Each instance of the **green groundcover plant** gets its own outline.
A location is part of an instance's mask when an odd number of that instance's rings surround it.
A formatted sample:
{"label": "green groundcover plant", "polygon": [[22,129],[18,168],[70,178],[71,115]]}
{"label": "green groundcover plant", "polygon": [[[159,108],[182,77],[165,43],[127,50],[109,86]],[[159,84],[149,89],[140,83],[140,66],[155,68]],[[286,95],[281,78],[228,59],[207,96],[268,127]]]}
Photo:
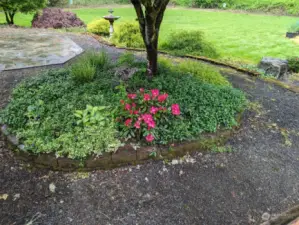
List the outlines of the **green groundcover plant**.
{"label": "green groundcover plant", "polygon": [[[25,146],[25,150],[35,153],[48,153],[53,152],[58,156],[82,159],[92,154],[102,154],[106,152],[114,152],[125,140],[155,144],[164,144],[198,138],[202,132],[214,132],[221,127],[230,128],[237,124],[236,114],[242,111],[246,102],[244,94],[226,83],[215,85],[187,71],[169,67],[170,63],[160,63],[160,73],[150,81],[144,78],[144,72],[146,68],[146,63],[138,61],[130,61],[133,58],[126,55],[120,62],[112,64],[108,59],[105,66],[96,67],[96,72],[92,82],[78,82],[74,80],[70,69],[51,70],[38,76],[24,80],[13,90],[12,99],[5,109],[0,112],[0,123],[9,125],[10,131],[18,136]],[[125,83],[114,75],[116,66],[127,65],[129,60],[131,67],[138,67],[139,71]]]}

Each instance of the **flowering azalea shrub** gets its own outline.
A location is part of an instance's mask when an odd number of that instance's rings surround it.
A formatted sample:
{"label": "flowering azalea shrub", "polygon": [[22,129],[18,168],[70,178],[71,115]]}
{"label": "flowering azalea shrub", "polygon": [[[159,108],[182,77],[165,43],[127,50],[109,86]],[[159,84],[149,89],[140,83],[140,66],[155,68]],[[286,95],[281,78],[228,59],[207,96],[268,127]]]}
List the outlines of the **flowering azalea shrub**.
{"label": "flowering azalea shrub", "polygon": [[121,136],[127,139],[134,138],[138,140],[144,139],[148,142],[153,142],[159,138],[156,131],[157,128],[163,126],[167,126],[170,120],[175,120],[181,113],[179,104],[174,104],[170,105],[168,101],[168,93],[161,93],[159,89],[154,89],[147,91],[142,88],[135,93],[128,93],[126,99],[120,100],[119,116],[117,119],[121,132]]}

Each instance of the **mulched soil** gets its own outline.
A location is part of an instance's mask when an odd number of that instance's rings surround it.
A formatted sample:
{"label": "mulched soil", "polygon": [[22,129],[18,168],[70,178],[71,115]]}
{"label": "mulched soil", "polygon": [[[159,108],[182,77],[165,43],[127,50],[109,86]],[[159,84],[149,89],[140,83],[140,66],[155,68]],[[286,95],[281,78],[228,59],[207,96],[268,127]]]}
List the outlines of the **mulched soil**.
{"label": "mulched soil", "polygon": [[[243,90],[251,101],[250,110],[245,112],[241,129],[227,144],[234,150],[230,153],[197,153],[184,160],[175,160],[169,163],[161,161],[153,161],[140,166],[128,167],[107,171],[96,171],[89,173],[67,173],[36,169],[29,169],[26,164],[15,160],[11,152],[4,146],[3,137],[0,141],[0,216],[0,224],[6,225],[13,224],[35,224],[60,225],[139,224],[161,224],[165,225],[182,224],[260,224],[267,215],[273,216],[295,205],[299,199],[299,106],[298,95],[275,85],[226,69],[221,69],[222,73],[229,77],[234,86]],[[0,107],[4,107],[8,100],[12,87],[25,76],[36,74],[40,70],[11,71],[0,75],[0,79],[4,77],[12,77],[9,83],[0,82]],[[71,34],[66,34],[85,49],[92,48],[103,49],[116,58],[119,53],[116,49],[104,47],[90,37]],[[57,187],[54,194],[48,188],[52,182]],[[1,199],[4,193],[9,195],[6,200]]]}

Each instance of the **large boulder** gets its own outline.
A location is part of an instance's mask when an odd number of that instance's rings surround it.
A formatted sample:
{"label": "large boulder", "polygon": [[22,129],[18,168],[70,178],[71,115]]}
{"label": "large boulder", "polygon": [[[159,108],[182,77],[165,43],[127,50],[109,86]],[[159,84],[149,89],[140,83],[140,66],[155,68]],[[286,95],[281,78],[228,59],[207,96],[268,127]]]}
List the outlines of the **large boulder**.
{"label": "large boulder", "polygon": [[84,22],[77,17],[75,13],[63,11],[62,9],[56,8],[45,8],[41,14],[37,13],[34,17],[32,21],[32,27],[39,28],[52,28],[56,29],[74,27],[80,27],[85,26]]}
{"label": "large boulder", "polygon": [[288,62],[289,61],[280,59],[268,57],[264,57],[261,61],[258,66],[261,70],[265,71],[265,74],[273,76],[279,79],[283,79],[287,77],[288,73]]}

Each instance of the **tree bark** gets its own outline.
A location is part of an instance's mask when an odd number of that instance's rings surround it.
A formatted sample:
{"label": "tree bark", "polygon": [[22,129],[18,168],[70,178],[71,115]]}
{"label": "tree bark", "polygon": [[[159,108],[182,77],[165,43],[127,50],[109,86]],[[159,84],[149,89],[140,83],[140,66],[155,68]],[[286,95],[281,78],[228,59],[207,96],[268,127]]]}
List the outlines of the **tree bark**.
{"label": "tree bark", "polygon": [[11,11],[13,12],[9,12],[10,22],[11,25],[15,24],[14,23],[14,21],[15,11]]}
{"label": "tree bark", "polygon": [[14,23],[14,21],[15,11],[9,12],[11,11],[5,10],[4,10],[6,21],[8,25],[13,25]]}
{"label": "tree bark", "polygon": [[[153,5],[151,0],[130,0],[134,6],[138,19],[140,27],[140,31],[141,33],[146,47],[148,64],[147,69],[147,74],[150,79],[157,74],[158,70],[158,41],[160,26],[162,22],[165,10],[169,0],[155,0]],[[145,11],[144,13],[142,5],[144,6]]]}

